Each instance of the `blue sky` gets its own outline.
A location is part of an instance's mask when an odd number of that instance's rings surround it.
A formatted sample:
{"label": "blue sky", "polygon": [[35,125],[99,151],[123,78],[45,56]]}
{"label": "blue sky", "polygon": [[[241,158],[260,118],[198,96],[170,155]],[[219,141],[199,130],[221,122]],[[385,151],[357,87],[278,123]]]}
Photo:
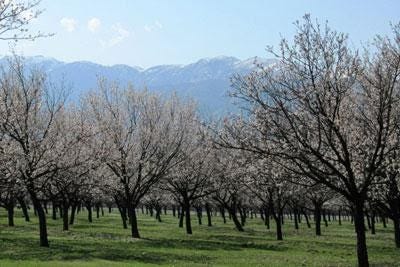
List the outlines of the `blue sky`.
{"label": "blue sky", "polygon": [[[290,38],[294,32],[293,22],[308,13],[322,21],[328,20],[331,27],[349,34],[354,46],[359,46],[362,41],[371,40],[375,34],[390,34],[390,22],[400,22],[400,0],[383,0],[377,1],[367,0],[327,1],[307,0],[266,1],[248,0],[144,0],[42,0],[41,6],[45,11],[31,26],[32,30],[55,33],[55,36],[32,42],[19,42],[17,49],[26,56],[41,55],[52,57],[65,61],[87,60],[107,65],[124,64],[146,67],[162,64],[186,64],[204,57],[212,57],[222,55],[233,56],[243,59],[255,56],[269,57],[264,48],[268,45],[277,45],[281,36]],[[10,46],[3,41],[0,45],[0,54],[5,54]]]}

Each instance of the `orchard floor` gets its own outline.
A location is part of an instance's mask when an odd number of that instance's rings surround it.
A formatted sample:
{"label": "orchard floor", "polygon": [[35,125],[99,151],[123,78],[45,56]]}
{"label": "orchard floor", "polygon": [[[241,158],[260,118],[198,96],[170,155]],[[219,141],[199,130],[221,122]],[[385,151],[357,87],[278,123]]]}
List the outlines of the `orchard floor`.
{"label": "orchard floor", "polygon": [[[193,218],[193,236],[186,235],[184,229],[177,226],[177,218],[164,214],[162,223],[157,222],[153,217],[139,214],[139,229],[143,239],[133,239],[129,237],[130,233],[129,229],[122,229],[119,214],[115,212],[94,220],[90,225],[87,221],[86,213],[78,214],[76,224],[67,232],[62,232],[62,221],[48,218],[50,248],[39,248],[38,243],[38,229],[37,220],[32,214],[30,223],[24,222],[20,210],[16,212],[15,227],[8,227],[6,214],[3,208],[0,212],[0,266],[75,266],[153,266],[157,265],[176,266],[350,266],[356,266],[355,234],[353,226],[347,221],[341,226],[332,221],[328,227],[322,227],[323,236],[316,237],[313,229],[307,229],[306,224],[302,223],[298,232],[294,230],[293,223],[286,219],[284,227],[284,241],[276,241],[274,229],[267,230],[260,219],[249,219],[243,233],[237,232],[230,221],[225,226],[219,217],[214,217],[214,226],[198,225],[196,218]],[[371,266],[400,266],[400,250],[394,247],[392,223],[385,230],[381,224],[377,224],[377,235],[367,235],[369,254]]]}

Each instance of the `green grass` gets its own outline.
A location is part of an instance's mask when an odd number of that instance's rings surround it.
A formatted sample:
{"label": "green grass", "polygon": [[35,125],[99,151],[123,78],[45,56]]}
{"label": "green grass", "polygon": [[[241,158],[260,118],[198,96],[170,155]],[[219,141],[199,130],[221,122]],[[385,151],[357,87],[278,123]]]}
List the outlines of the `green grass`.
{"label": "green grass", "polygon": [[[176,266],[356,266],[355,234],[353,226],[347,221],[341,227],[334,221],[326,228],[322,228],[323,236],[316,237],[313,229],[307,229],[305,223],[300,224],[300,231],[295,231],[291,221],[286,220],[284,227],[284,241],[276,241],[274,229],[267,230],[260,219],[249,219],[243,233],[237,232],[230,221],[225,226],[219,217],[214,217],[214,226],[210,227],[197,225],[197,221],[193,217],[193,236],[187,236],[183,228],[177,228],[178,220],[170,215],[162,216],[163,222],[159,223],[153,218],[139,213],[139,229],[143,239],[137,240],[130,238],[130,229],[123,229],[118,213],[111,213],[97,219],[91,224],[87,222],[85,213],[80,213],[74,226],[67,232],[62,232],[62,223],[60,219],[55,221],[48,217],[50,248],[39,248],[38,243],[38,234],[37,219],[32,215],[32,222],[25,223],[19,210],[16,212],[15,227],[8,227],[5,211],[0,210],[0,267],[7,266],[151,266],[159,265]],[[393,233],[391,224],[385,229],[378,223],[376,236],[367,235],[370,262],[372,266],[400,266],[400,250],[394,247]]]}

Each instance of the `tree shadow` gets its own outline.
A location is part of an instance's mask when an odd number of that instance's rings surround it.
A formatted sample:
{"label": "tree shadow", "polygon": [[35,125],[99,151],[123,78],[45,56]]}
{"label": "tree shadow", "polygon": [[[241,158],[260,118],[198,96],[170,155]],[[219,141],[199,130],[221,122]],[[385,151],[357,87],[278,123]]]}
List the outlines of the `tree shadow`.
{"label": "tree shadow", "polygon": [[139,245],[135,245],[135,241],[131,242],[118,242],[107,243],[111,240],[102,240],[102,242],[93,242],[93,240],[86,241],[82,240],[50,240],[50,248],[40,248],[37,241],[30,238],[12,238],[2,237],[0,240],[1,243],[0,260],[34,260],[41,261],[64,260],[74,260],[89,261],[97,259],[113,261],[135,261],[145,263],[159,264],[166,263],[173,261],[182,261],[190,263],[206,263],[211,261],[212,257],[201,255],[185,255],[174,253],[157,252],[146,250],[146,247],[141,240],[137,241]]}

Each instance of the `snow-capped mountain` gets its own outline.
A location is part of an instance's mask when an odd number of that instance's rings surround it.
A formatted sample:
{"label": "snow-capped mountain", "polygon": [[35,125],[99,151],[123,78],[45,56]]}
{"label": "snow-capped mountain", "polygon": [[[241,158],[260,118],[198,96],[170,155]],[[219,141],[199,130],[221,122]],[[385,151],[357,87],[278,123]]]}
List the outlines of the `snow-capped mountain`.
{"label": "snow-capped mountain", "polygon": [[[224,56],[212,58],[206,58],[198,60],[197,62],[185,65],[162,65],[151,67],[146,69],[125,65],[119,65],[107,66],[85,61],[81,61],[69,63],[64,62],[51,58],[41,56],[25,57],[25,63],[28,68],[37,68],[47,73],[48,77],[51,81],[56,83],[62,80],[65,83],[71,88],[71,99],[75,99],[83,92],[96,88],[97,81],[99,77],[103,77],[110,81],[116,81],[122,84],[132,83],[136,88],[140,89],[146,87],[150,90],[154,90],[163,93],[168,93],[174,91],[183,96],[187,96],[192,97],[197,100],[201,109],[211,112],[220,112],[224,110],[230,110],[232,107],[231,100],[226,96],[230,86],[230,78],[235,74],[246,74],[255,68],[255,62],[265,65],[274,64],[274,59],[251,58],[244,60],[240,60],[234,57],[228,57]],[[7,56],[0,59],[0,65],[6,64]]]}

